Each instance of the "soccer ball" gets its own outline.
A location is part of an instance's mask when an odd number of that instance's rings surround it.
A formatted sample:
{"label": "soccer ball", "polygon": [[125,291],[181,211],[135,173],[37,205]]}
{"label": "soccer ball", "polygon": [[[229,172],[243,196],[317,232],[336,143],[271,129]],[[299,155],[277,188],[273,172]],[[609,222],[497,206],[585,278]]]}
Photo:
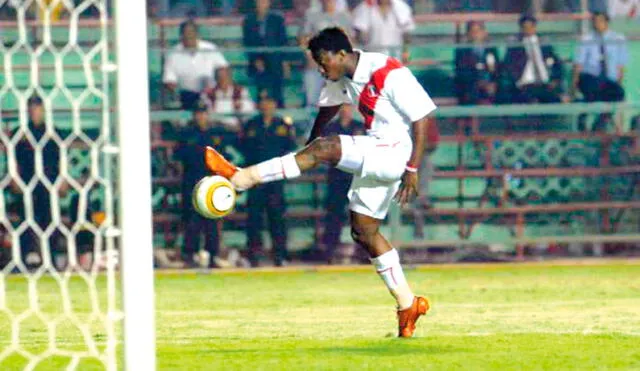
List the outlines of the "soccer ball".
{"label": "soccer ball", "polygon": [[205,218],[214,219],[222,218],[232,212],[235,206],[236,200],[236,193],[231,182],[222,176],[215,175],[202,178],[195,186],[192,193],[192,203],[196,211]]}

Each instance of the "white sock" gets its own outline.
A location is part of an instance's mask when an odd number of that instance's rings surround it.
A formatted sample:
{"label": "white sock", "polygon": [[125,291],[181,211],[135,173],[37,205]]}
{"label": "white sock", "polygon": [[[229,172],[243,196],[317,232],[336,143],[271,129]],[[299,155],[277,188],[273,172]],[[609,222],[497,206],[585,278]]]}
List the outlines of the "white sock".
{"label": "white sock", "polygon": [[274,158],[240,170],[230,179],[236,188],[243,190],[248,189],[260,183],[265,183],[286,179],[296,178],[302,174],[296,162],[294,152],[284,156]]}
{"label": "white sock", "polygon": [[412,305],[415,296],[409,287],[400,264],[400,259],[396,249],[393,249],[371,260],[375,267],[377,272],[384,282],[389,290],[396,300],[400,310],[408,308]]}

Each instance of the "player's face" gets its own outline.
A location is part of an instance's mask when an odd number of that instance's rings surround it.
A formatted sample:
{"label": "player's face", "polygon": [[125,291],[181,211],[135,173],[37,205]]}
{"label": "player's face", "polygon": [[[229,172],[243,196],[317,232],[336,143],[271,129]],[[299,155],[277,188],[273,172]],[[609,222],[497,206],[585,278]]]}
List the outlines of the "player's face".
{"label": "player's face", "polygon": [[593,28],[599,33],[604,33],[608,28],[608,21],[607,21],[605,16],[603,15],[598,15],[593,18],[592,23],[593,21]]}
{"label": "player's face", "polygon": [[337,81],[344,76],[345,72],[344,63],[346,54],[343,50],[337,53],[321,51],[319,57],[315,60],[319,67],[319,71],[324,78],[333,81]]}
{"label": "player's face", "polygon": [[536,34],[537,30],[536,23],[531,21],[525,21],[521,26],[521,30],[524,35],[527,36],[532,36]]}

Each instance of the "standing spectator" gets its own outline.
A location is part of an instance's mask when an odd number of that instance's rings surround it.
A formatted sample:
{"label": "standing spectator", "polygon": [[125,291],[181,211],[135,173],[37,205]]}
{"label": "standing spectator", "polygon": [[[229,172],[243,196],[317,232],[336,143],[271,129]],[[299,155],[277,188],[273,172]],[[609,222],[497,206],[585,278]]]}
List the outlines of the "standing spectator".
{"label": "standing spectator", "polygon": [[409,52],[408,48],[410,41],[410,32],[415,29],[415,25],[411,8],[402,0],[365,0],[353,10],[353,24],[359,40],[365,47],[367,51],[380,52],[402,60],[403,63],[407,63],[409,59]]}
{"label": "standing spectator", "polygon": [[497,89],[497,69],[498,55],[497,48],[486,46],[487,34],[484,23],[476,21],[468,21],[466,30],[468,42],[473,46],[456,49],[455,55],[455,79],[454,83],[456,95],[460,104],[466,105],[481,104],[488,104],[494,102]]}
{"label": "standing spectator", "polygon": [[227,62],[214,44],[198,39],[198,31],[197,26],[193,20],[187,20],[180,25],[181,44],[176,45],[166,60],[163,79],[165,86],[172,92],[179,91],[182,109],[189,110],[193,109],[200,99],[202,93],[207,87],[212,86],[215,70],[228,66]]}
{"label": "standing spectator", "polygon": [[214,259],[219,251],[220,243],[220,230],[221,224],[203,217],[194,210],[191,200],[192,191],[197,182],[202,178],[209,175],[204,164],[204,150],[206,146],[214,145],[228,155],[226,148],[234,144],[235,134],[230,132],[219,126],[211,126],[209,122],[206,103],[200,102],[194,107],[192,123],[183,132],[179,147],[176,152],[177,157],[183,165],[182,192],[184,235],[184,248],[182,254],[183,260],[190,267],[198,266],[194,260],[194,254],[199,251],[201,233],[205,237],[205,249],[209,254],[210,259],[209,266],[214,267]]}
{"label": "standing spectator", "polygon": [[[313,12],[309,12],[306,17],[305,22],[299,33],[298,39],[301,46],[306,50],[305,46],[310,37],[322,30],[329,27],[341,27],[349,36],[352,32],[352,24],[351,17],[348,12],[338,10],[336,4],[336,0],[322,0],[322,11]],[[306,93],[306,105],[311,106],[316,104],[323,86],[324,80],[320,74],[317,66],[310,54],[306,51],[306,59],[304,77],[304,82]]]}
{"label": "standing spectator", "polygon": [[537,20],[534,16],[524,15],[519,20],[521,32],[515,41],[523,45],[508,47],[502,66],[506,80],[503,92],[504,100],[510,103],[553,103],[561,101],[563,68],[560,58],[556,55],[552,46],[542,44],[537,35]]}
{"label": "standing spectator", "polygon": [[228,126],[230,130],[239,131],[242,125],[242,115],[256,111],[255,104],[246,88],[234,82],[230,67],[217,69],[215,74],[216,84],[207,94],[212,112],[218,114],[231,114],[231,116],[220,117],[216,120]]}
{"label": "standing spectator", "polygon": [[[248,211],[247,229],[249,260],[252,266],[258,266],[258,259],[262,249],[262,243],[261,232],[263,228],[264,212],[267,214],[271,236],[274,261],[276,266],[282,266],[288,259],[286,222],[284,216],[286,209],[284,194],[284,183],[280,181],[261,185],[248,191],[247,207]],[[267,95],[262,95],[259,105],[260,114],[247,122],[242,143],[242,151],[246,163],[256,163],[291,152],[295,147],[295,135],[292,125],[275,114],[276,104],[275,100]]]}
{"label": "standing spectator", "polygon": [[[325,261],[331,263],[336,248],[340,243],[340,239],[342,228],[348,218],[346,210],[348,202],[348,191],[350,187],[352,179],[352,175],[332,166],[328,171],[327,178],[327,190],[325,200],[325,208],[326,212],[323,239]],[[333,121],[326,126],[323,132],[323,136],[340,135],[365,135],[362,131],[357,128],[358,123],[353,118],[353,106],[344,104],[341,108],[338,119]]]}
{"label": "standing spectator", "polygon": [[[574,93],[577,88],[581,91],[586,102],[602,101],[611,102],[624,100],[625,94],[622,84],[624,77],[624,71],[628,61],[628,52],[625,37],[609,29],[609,17],[604,13],[594,13],[592,17],[593,32],[583,37],[577,49],[574,70],[572,89]],[[603,114],[594,127],[598,129],[606,125],[611,118],[611,114]]]}
{"label": "standing spectator", "polygon": [[[270,10],[271,0],[256,0],[256,7],[255,12],[247,15],[243,23],[243,45],[248,48],[267,47],[279,48],[287,46],[287,34],[283,14]],[[249,61],[249,74],[254,80],[259,92],[266,90],[268,94],[276,99],[279,107],[284,107],[284,96],[283,92],[284,80],[290,73],[290,67],[287,60],[283,57],[284,53],[280,50],[258,52],[248,52],[247,57]]]}
{"label": "standing spectator", "polygon": [[[59,175],[60,149],[58,143],[48,137],[47,129],[45,125],[45,116],[43,103],[40,97],[34,96],[28,100],[28,131],[15,147],[15,153],[19,175],[25,186],[30,183],[36,178],[35,185],[30,193],[28,189],[21,190],[14,184],[13,189],[15,193],[22,193],[23,204],[17,208],[22,221],[33,220],[36,225],[27,228],[20,238],[22,261],[29,268],[34,268],[40,265],[43,259],[52,258],[53,253],[58,251],[58,241],[61,233],[56,229],[48,239],[49,257],[45,257],[46,251],[42,243],[40,236],[50,225],[55,214],[59,214],[60,210],[53,207],[59,204],[52,202],[50,190],[46,187],[53,185]],[[58,188],[59,196],[64,196],[69,188],[65,182]],[[43,168],[43,178],[37,176],[38,161]],[[57,192],[52,187],[51,192]]]}

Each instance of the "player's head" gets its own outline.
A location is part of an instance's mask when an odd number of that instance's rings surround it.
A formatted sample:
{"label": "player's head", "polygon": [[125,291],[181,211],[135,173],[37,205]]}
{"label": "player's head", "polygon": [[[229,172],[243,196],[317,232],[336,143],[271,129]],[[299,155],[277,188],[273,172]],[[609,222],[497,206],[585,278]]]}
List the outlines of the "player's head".
{"label": "player's head", "polygon": [[519,20],[519,24],[521,31],[521,33],[525,36],[532,36],[536,34],[537,32],[537,20],[534,16],[525,14],[526,15],[521,16]]}
{"label": "player's head", "polygon": [[38,125],[44,123],[44,109],[42,100],[38,95],[34,95],[30,97],[27,103],[28,109],[29,119],[33,124]]}
{"label": "player's head", "polygon": [[206,128],[208,125],[208,108],[206,104],[202,101],[198,101],[193,109],[193,120],[195,125],[202,129]]}
{"label": "player's head", "polygon": [[601,12],[594,12],[592,15],[592,24],[595,31],[599,33],[603,33],[608,30],[609,24],[609,17],[607,13]]}
{"label": "player's head", "polygon": [[188,49],[192,49],[197,47],[198,35],[198,29],[196,23],[192,18],[188,20],[181,23],[179,29],[182,42],[184,47]]}
{"label": "player's head", "polygon": [[346,64],[348,55],[353,53],[353,48],[348,36],[341,28],[335,27],[331,27],[323,30],[309,40],[308,48],[319,67],[320,72],[324,78],[334,81],[338,80],[346,74],[347,68]]}

